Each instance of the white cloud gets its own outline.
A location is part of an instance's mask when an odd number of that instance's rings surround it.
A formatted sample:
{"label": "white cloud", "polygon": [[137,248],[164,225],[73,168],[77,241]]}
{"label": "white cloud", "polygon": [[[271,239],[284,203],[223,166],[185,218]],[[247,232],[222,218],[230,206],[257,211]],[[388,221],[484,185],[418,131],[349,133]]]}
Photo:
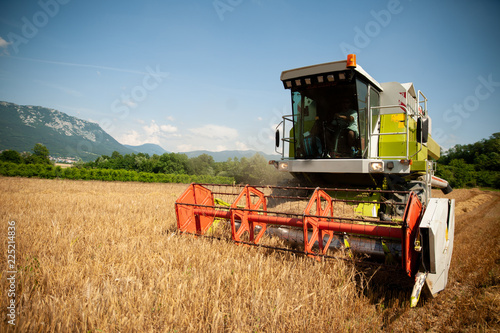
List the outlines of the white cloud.
{"label": "white cloud", "polygon": [[146,135],[151,136],[159,133],[160,132],[160,128],[153,119],[150,126],[146,125],[142,127],[146,133]]}
{"label": "white cloud", "polygon": [[143,126],[144,131],[145,131],[148,136],[155,136],[153,135],[165,136],[168,134],[172,134],[177,132],[178,130],[175,126],[169,125],[158,125],[153,119],[148,127],[148,125]]}
{"label": "white cloud", "polygon": [[168,116],[165,118],[169,121],[174,122],[175,120],[176,119],[172,116]]}
{"label": "white cloud", "polygon": [[123,104],[131,108],[135,108],[137,107],[137,103],[130,99],[123,99],[121,100],[122,104]]}
{"label": "white cloud", "polygon": [[239,150],[249,150],[250,148],[243,142],[238,141],[234,144],[236,144],[236,149]]}
{"label": "white cloud", "polygon": [[135,146],[141,145],[147,142],[141,139],[141,136],[137,131],[133,130],[127,134],[122,135],[119,141],[120,143]]}
{"label": "white cloud", "polygon": [[274,141],[274,132],[269,129],[268,125],[261,129],[265,133],[253,133],[253,136],[244,136],[236,129],[216,124],[205,124],[198,127],[192,128],[177,127],[170,123],[163,123],[158,120],[149,120],[144,124],[140,125],[133,130],[135,131],[128,130],[121,135],[116,136],[120,138],[120,142],[133,145],[140,145],[146,143],[156,143],[163,147],[167,150],[175,152],[183,152],[199,150],[217,151],[230,150],[248,150],[253,149],[265,151],[272,149],[274,146],[273,142],[267,143],[268,136],[273,134],[272,138]]}
{"label": "white cloud", "polygon": [[177,151],[180,152],[186,152],[196,150],[201,150],[204,148],[200,148],[196,146],[189,144],[179,144],[181,145],[177,145]]}
{"label": "white cloud", "polygon": [[[145,125],[141,127],[141,130],[132,130],[120,136],[118,141],[124,144],[135,145],[141,145],[147,143],[152,143],[160,145],[165,142],[165,139],[176,138],[180,137],[181,135],[177,133],[178,129],[171,125],[158,125],[153,119],[149,125]],[[136,122],[144,124],[144,120],[136,119]]]}
{"label": "white cloud", "polygon": [[161,125],[160,127],[161,131],[169,133],[173,133],[177,132],[177,128],[175,126],[169,125]]}
{"label": "white cloud", "polygon": [[228,148],[226,146],[222,145],[218,145],[216,146],[214,151],[221,151],[228,150]]}
{"label": "white cloud", "polygon": [[210,139],[233,140],[238,137],[238,131],[235,129],[223,126],[216,125],[208,124],[199,128],[195,128],[188,130],[197,136]]}
{"label": "white cloud", "polygon": [[7,48],[11,43],[8,42],[1,37],[0,38],[0,48]]}

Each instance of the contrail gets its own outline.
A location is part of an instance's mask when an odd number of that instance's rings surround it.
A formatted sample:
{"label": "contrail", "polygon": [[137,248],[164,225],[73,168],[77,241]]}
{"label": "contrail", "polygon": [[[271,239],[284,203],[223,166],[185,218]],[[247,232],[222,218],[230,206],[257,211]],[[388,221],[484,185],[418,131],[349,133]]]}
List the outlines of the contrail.
{"label": "contrail", "polygon": [[57,65],[77,67],[97,69],[103,70],[107,70],[120,72],[138,74],[145,75],[149,74],[147,72],[134,70],[104,66],[85,64],[83,64],[64,62],[47,60],[28,58],[12,56],[5,56],[13,59],[35,62],[45,63]]}

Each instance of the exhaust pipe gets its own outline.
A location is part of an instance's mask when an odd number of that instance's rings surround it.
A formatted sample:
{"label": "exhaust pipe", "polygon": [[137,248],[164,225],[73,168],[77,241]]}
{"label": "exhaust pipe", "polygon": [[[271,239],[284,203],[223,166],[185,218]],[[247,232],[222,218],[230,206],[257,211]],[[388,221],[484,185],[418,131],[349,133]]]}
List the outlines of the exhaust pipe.
{"label": "exhaust pipe", "polygon": [[431,186],[433,187],[440,188],[444,194],[448,194],[452,192],[453,189],[451,187],[447,181],[441,178],[434,176],[432,176],[431,181]]}

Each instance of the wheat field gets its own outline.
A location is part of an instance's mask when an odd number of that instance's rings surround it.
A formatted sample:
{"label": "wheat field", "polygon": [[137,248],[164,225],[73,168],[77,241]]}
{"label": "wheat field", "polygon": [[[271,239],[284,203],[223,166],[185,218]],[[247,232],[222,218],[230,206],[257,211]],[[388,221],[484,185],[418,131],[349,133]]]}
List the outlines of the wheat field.
{"label": "wheat field", "polygon": [[[320,262],[300,255],[261,248],[239,246],[227,241],[176,234],[174,202],[187,185],[31,179],[17,178],[0,178],[1,282],[1,331],[24,332],[285,332],[312,331],[324,332],[395,331],[414,331],[418,330],[453,331],[463,326],[468,330],[497,330],[499,326],[498,269],[493,274],[496,282],[489,286],[492,296],[484,300],[489,303],[481,314],[456,324],[451,320],[460,313],[448,309],[445,318],[435,313],[443,301],[454,302],[456,309],[465,311],[472,307],[455,305],[463,301],[456,277],[451,273],[451,287],[436,299],[424,299],[418,309],[409,309],[409,290],[390,290],[366,281],[370,279],[346,260],[328,260]],[[16,309],[15,326],[8,323],[7,237],[9,221],[16,221],[15,251],[17,268],[15,291]],[[456,232],[461,232],[459,218]],[[426,311],[435,311],[429,317]]]}

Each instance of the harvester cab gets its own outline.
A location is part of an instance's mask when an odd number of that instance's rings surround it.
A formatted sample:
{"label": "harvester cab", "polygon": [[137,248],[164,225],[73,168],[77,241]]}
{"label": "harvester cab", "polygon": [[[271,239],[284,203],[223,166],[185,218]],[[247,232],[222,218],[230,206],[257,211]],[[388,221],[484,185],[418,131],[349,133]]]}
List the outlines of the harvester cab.
{"label": "harvester cab", "polygon": [[180,232],[198,235],[215,235],[219,238],[226,230],[235,243],[278,248],[275,237],[292,246],[285,249],[318,258],[335,258],[340,254],[354,259],[397,269],[404,277],[415,280],[411,303],[415,307],[424,285],[433,296],[445,288],[452,254],[454,233],[454,201],[446,198],[431,198],[431,187],[436,187],[447,193],[452,190],[445,180],[434,177],[435,161],[439,158],[440,147],[432,138],[426,97],[410,83],[378,83],[356,63],[355,55],[349,55],[347,60],[283,71],[281,77],[284,87],[291,90],[292,113],[284,116],[276,134],[276,148],[281,150],[281,160],[271,162],[278,170],[292,174],[297,182],[292,186],[268,186],[191,184],[176,202],[177,227]]}
{"label": "harvester cab", "polygon": [[289,172],[303,185],[319,186],[378,187],[400,184],[401,189],[410,190],[419,181],[423,194],[420,200],[427,201],[431,186],[436,186],[447,192],[452,191],[447,182],[434,176],[435,161],[440,157],[440,147],[431,137],[431,120],[427,108],[427,99],[421,91],[416,91],[412,83],[389,82],[380,84],[357,64],[355,55],[349,55],[347,60],[311,66],[285,71],[280,76],[285,88],[291,91],[292,113],[284,116],[279,126],[284,133],[282,139],[278,128],[276,139],[276,149],[282,156],[281,161],[271,161],[279,170]]}

